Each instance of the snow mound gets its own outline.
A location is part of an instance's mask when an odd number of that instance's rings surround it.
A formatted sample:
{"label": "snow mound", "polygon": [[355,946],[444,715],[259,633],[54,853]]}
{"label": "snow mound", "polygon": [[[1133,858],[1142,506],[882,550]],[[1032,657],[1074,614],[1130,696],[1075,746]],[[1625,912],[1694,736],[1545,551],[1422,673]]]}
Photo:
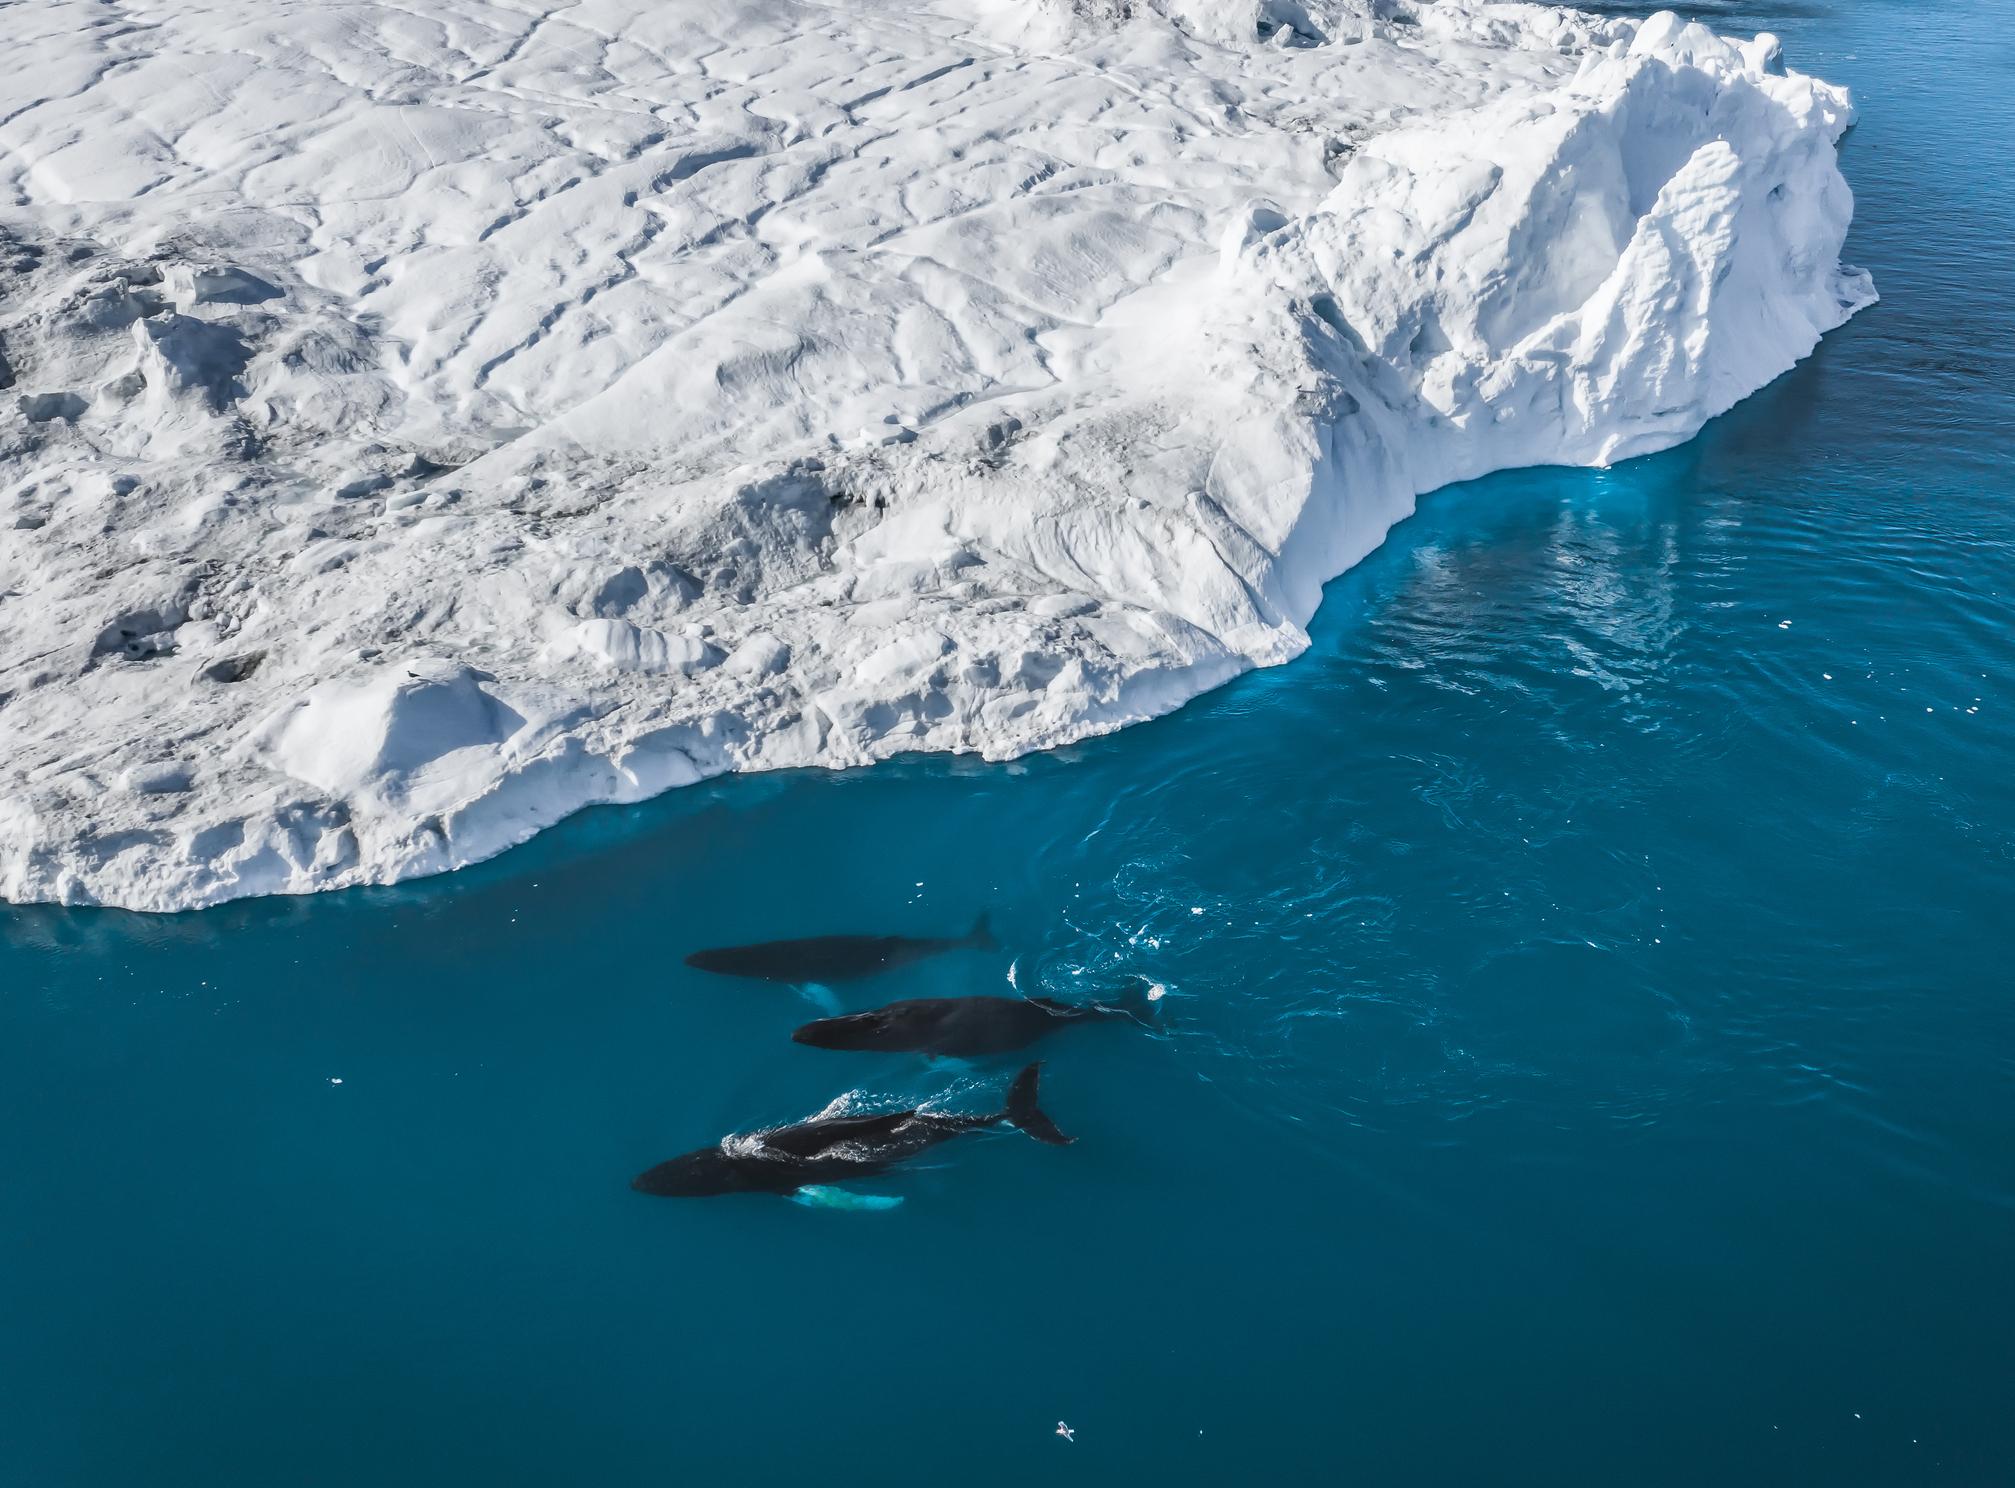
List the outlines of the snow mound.
{"label": "snow mound", "polygon": [[1509,465],[1608,462],[1674,444],[1793,364],[1874,294],[1838,257],[1853,206],[1834,153],[1852,114],[1845,92],[1788,69],[1774,38],[1732,42],[1665,14],[1642,23],[1484,0],[994,0],[748,7],[604,0],[530,11],[480,0],[314,9],[267,0],[155,10],[129,25],[80,0],[23,0],[10,9],[0,264],[0,895],[158,910],[436,873],[493,854],[588,803],[631,800],[727,770],[859,763],[918,748],[1011,756],[1146,719],[1243,670],[1297,655],[1323,583],[1372,550],[1426,489]]}
{"label": "snow mound", "polygon": [[396,678],[382,672],[354,680],[334,680],[310,689],[253,736],[273,767],[330,795],[351,798],[368,793],[409,796],[431,768],[464,750],[495,751],[518,732],[525,720],[480,685],[486,679],[465,666],[447,664],[427,676],[413,671]]}

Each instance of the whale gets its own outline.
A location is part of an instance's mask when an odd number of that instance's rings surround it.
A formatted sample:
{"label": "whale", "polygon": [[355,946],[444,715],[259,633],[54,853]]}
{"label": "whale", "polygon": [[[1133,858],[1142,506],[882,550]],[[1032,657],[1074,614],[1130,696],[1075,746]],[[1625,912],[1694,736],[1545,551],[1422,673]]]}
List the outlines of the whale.
{"label": "whale", "polygon": [[1128,1020],[1155,1029],[1153,993],[1143,985],[1122,994],[1115,1002],[1067,1003],[1045,997],[1028,998],[981,996],[901,1000],[873,1010],[817,1019],[796,1029],[791,1037],[797,1043],[827,1050],[920,1053],[931,1057],[971,1058],[1019,1051],[1070,1024]]}
{"label": "whale", "polygon": [[632,1179],[632,1190],[655,1197],[696,1198],[748,1193],[780,1195],[831,1208],[886,1207],[891,1201],[843,1194],[833,1184],[875,1176],[942,1143],[971,1132],[1008,1125],[1047,1145],[1068,1146],[1074,1139],[1063,1134],[1038,1104],[1041,1063],[1030,1063],[1013,1079],[1002,1110],[991,1114],[963,1114],[912,1109],[868,1115],[817,1116],[803,1122],[724,1138],[718,1143],[657,1164]]}
{"label": "whale", "polygon": [[981,913],[965,935],[948,937],[910,937],[894,935],[834,935],[772,941],[694,951],[685,958],[685,964],[701,971],[744,978],[803,985],[854,981],[949,952],[968,949],[991,950],[998,945],[989,928],[987,914]]}

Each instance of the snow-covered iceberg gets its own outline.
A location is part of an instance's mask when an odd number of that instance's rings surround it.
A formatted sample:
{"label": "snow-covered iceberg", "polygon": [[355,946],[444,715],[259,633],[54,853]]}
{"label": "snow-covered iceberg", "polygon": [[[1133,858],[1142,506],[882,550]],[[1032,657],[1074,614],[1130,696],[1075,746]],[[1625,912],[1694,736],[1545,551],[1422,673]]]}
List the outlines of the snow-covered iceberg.
{"label": "snow-covered iceberg", "polygon": [[1852,114],[1844,91],[1786,69],[1771,37],[1732,43],[1665,14],[1642,23],[1477,0],[825,0],[596,0],[545,9],[471,0],[313,8],[274,0],[16,0],[0,108],[0,895],[161,910],[429,874],[491,855],[588,803],[633,800],[726,770],[859,763],[918,748],[1010,755],[1126,725],[1303,648],[1321,584],[1367,554],[1431,487],[1510,465],[1605,462],[1671,445],[1788,368],[1874,294],[1838,257],[1852,209],[1834,149]]}

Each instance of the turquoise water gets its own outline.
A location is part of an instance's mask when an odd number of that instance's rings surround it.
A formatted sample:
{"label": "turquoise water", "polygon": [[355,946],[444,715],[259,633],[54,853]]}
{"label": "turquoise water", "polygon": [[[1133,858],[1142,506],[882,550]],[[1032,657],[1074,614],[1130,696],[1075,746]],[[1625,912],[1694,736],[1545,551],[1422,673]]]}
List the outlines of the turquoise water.
{"label": "turquoise water", "polygon": [[[1794,64],[1855,83],[1866,120],[1845,150],[1861,203],[1850,258],[1873,269],[1886,301],[1688,448],[1604,473],[1520,472],[1442,493],[1329,595],[1310,655],[1122,736],[1010,766],[926,759],[858,773],[743,779],[577,820],[513,855],[445,881],[169,918],[0,907],[0,1481],[9,1484],[1363,1482],[1424,1484],[1997,1483],[2015,1479],[2015,1014],[2009,925],[2015,922],[2015,342],[2009,12],[1993,3],[1715,6],[1721,25],[1784,32]],[[830,929],[955,933],[988,906],[1003,943],[839,991],[848,1007],[933,992],[1096,989],[1138,972],[1168,985],[1169,1034],[1072,1029],[1049,1046],[1044,1105],[1078,1145],[1049,1149],[1010,1133],[964,1138],[873,1189],[906,1199],[890,1213],[813,1212],[774,1200],[651,1201],[627,1190],[633,1172],[734,1129],[807,1115],[850,1088],[908,1102],[952,1088],[988,1108],[1013,1062],[960,1071],[791,1045],[809,1007],[788,991],[703,977],[680,963],[698,945]]]}

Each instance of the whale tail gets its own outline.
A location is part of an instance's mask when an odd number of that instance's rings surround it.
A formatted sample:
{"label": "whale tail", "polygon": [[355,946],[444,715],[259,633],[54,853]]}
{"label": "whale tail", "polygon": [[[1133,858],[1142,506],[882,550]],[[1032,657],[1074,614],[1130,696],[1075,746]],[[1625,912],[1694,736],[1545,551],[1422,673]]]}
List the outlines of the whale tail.
{"label": "whale tail", "polygon": [[967,948],[984,951],[998,950],[999,942],[991,931],[988,912],[982,911],[977,917],[962,943]]}
{"label": "whale tail", "polygon": [[1052,1145],[1069,1145],[1075,1140],[1060,1131],[1038,1105],[1038,1089],[1041,1061],[1027,1066],[1016,1076],[1007,1095],[1006,1106],[1001,1119],[1038,1141]]}

